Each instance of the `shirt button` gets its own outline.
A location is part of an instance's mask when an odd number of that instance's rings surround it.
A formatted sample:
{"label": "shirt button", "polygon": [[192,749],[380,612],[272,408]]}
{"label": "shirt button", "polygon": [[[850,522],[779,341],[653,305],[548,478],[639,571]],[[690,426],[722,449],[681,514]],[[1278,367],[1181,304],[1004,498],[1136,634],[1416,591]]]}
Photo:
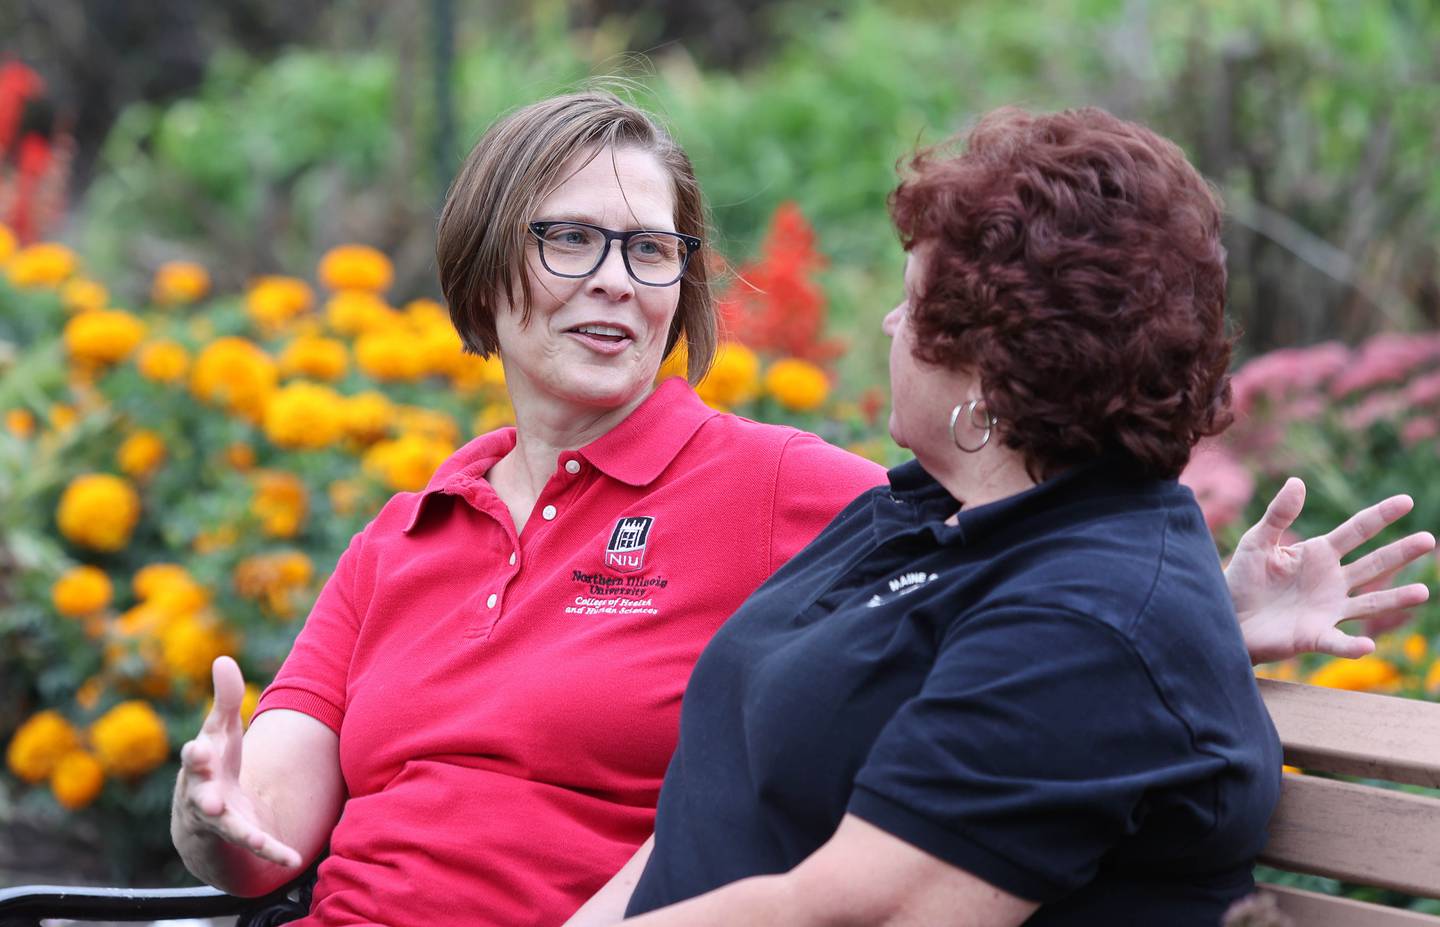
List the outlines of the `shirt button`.
{"label": "shirt button", "polygon": [[493,593],[488,596],[487,602],[487,607],[491,608],[495,607],[498,600],[498,596]]}
{"label": "shirt button", "polygon": [[556,517],[557,513],[555,506],[551,505],[546,505],[542,511],[542,517],[546,520],[552,520]]}
{"label": "shirt button", "polygon": [[509,565],[513,566],[516,563],[517,557],[516,553],[512,551],[509,557]]}
{"label": "shirt button", "polygon": [[580,472],[581,466],[580,462],[575,459],[571,459],[565,462],[565,470],[571,474],[577,474]]}

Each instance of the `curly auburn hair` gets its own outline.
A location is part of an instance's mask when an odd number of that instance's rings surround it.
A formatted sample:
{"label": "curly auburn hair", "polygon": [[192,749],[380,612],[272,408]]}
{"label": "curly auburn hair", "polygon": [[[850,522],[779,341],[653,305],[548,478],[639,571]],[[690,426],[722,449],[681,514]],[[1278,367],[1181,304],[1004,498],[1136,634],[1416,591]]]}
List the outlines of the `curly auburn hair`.
{"label": "curly auburn hair", "polygon": [[1006,445],[1022,453],[1031,475],[1041,480],[1074,465],[1108,456],[1146,476],[1178,477],[1198,439],[1221,432],[1231,422],[1228,369],[1231,345],[1224,314],[1226,278],[1219,198],[1174,144],[1139,125],[1090,107],[1040,116],[1009,108],[989,113],[972,128],[956,156],[934,147],[911,156],[905,177],[890,198],[890,211],[905,247],[923,255],[922,274],[909,303],[918,360],[978,372],[982,393]]}

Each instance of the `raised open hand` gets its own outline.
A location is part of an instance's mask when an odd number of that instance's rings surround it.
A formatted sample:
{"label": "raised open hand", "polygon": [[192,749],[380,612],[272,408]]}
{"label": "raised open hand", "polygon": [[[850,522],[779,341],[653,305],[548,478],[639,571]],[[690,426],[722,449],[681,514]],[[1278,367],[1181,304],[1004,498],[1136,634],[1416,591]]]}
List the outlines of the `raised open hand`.
{"label": "raised open hand", "polygon": [[240,711],[244,693],[244,682],[240,669],[233,659],[223,656],[216,659],[212,668],[215,695],[214,704],[196,737],[181,749],[181,769],[175,797],[175,814],[184,817],[183,825],[192,832],[211,832],[224,840],[244,847],[261,859],[290,868],[298,868],[302,862],[300,854],[267,831],[256,812],[255,804],[240,784],[243,729]]}
{"label": "raised open hand", "polygon": [[1306,488],[1301,480],[1291,477],[1274,497],[1262,518],[1243,535],[1225,574],[1252,663],[1282,660],[1304,652],[1318,652],[1351,659],[1371,653],[1376,645],[1371,638],[1347,634],[1336,627],[1339,622],[1387,615],[1421,604],[1429,598],[1429,588],[1418,583],[1369,592],[1367,586],[1388,583],[1401,568],[1434,549],[1436,540],[1429,532],[1418,532],[1384,546],[1346,565],[1340,560],[1411,510],[1414,501],[1407,495],[1394,496],[1362,510],[1323,536],[1283,545],[1283,537],[1303,509]]}

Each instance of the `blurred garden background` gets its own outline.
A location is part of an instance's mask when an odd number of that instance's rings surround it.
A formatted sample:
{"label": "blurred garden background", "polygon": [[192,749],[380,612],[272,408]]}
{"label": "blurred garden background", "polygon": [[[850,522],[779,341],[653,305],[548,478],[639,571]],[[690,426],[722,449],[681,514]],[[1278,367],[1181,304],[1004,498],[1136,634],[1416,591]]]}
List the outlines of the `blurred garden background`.
{"label": "blurred garden background", "polygon": [[[903,256],[883,212],[898,160],[917,145],[942,141],[989,107],[1101,105],[1174,138],[1226,198],[1238,424],[1187,471],[1224,553],[1288,474],[1306,478],[1311,496],[1299,528],[1308,536],[1394,491],[1417,497],[1404,530],[1440,529],[1440,495],[1430,484],[1440,442],[1440,10],[1433,0],[1030,0],[864,2],[455,0],[233,0],[227,3],[14,0],[0,7],[0,585],[0,885],[32,880],[167,884],[187,878],[169,847],[167,813],[177,751],[207,711],[210,660],[227,652],[261,685],[273,674],[342,547],[392,492],[422,488],[435,466],[469,437],[510,421],[499,363],[463,355],[435,283],[434,225],[447,182],[482,129],[500,112],[598,77],[662,116],[692,156],[718,225],[706,251],[722,272],[727,343],[701,392],[708,402],[759,419],[790,422],[887,464],[902,459],[885,436],[887,353],[878,320],[900,297]],[[1360,662],[1308,659],[1260,669],[1268,676],[1440,699],[1440,606],[1428,606]],[[1405,577],[1435,584],[1431,560]],[[1333,881],[1304,879],[1306,887],[1347,892]]]}

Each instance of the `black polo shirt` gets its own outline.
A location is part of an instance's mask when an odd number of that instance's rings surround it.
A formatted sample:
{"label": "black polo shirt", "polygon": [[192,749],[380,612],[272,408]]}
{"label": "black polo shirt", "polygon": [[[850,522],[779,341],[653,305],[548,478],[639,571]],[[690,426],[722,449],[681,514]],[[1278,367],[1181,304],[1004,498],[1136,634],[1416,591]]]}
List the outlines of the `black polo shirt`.
{"label": "black polo shirt", "polygon": [[831,837],[847,811],[1017,896],[1043,903],[1030,925],[1217,925],[1228,904],[1252,890],[1251,867],[1279,790],[1280,745],[1258,693],[1211,537],[1190,491],[1173,481],[1135,481],[1106,465],[1077,468],[1026,492],[960,513],[957,526],[944,524],[958,504],[913,461],[890,472],[890,484],[862,496],[745,602],[702,653],[684,697],[680,740],[660,793],[655,848],[628,907],[633,916],[748,876],[789,871]]}

